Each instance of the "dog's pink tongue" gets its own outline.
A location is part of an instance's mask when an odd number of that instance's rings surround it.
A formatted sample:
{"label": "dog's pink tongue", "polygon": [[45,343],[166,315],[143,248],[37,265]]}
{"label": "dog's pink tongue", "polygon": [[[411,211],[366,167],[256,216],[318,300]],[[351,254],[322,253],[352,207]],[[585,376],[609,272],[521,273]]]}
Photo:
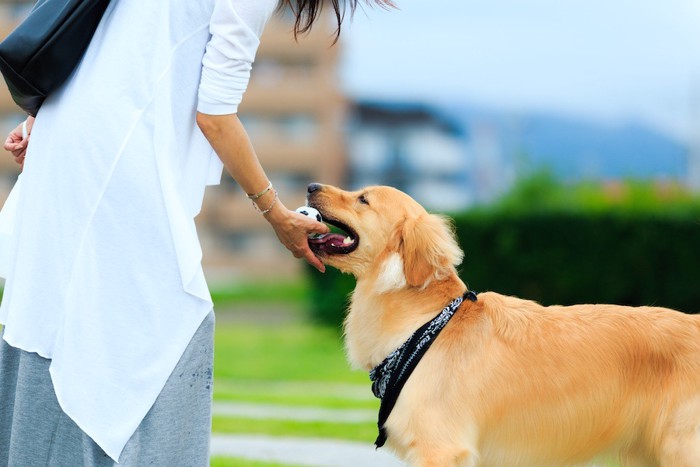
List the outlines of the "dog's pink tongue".
{"label": "dog's pink tongue", "polygon": [[335,252],[343,248],[348,248],[348,237],[338,234],[330,233],[314,238],[309,238],[309,243],[312,248],[328,252]]}

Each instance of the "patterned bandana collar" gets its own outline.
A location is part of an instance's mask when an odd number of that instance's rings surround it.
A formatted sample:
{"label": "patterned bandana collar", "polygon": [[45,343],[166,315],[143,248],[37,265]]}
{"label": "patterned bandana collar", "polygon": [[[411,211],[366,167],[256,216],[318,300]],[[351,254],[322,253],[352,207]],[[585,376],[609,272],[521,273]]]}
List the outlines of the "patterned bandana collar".
{"label": "patterned bandana collar", "polygon": [[379,436],[375,442],[377,449],[385,444],[387,437],[384,425],[394,406],[403,387],[425,353],[459,308],[465,299],[475,302],[477,301],[477,293],[468,290],[464,295],[455,299],[448,305],[433,319],[414,332],[411,337],[370,372],[370,378],[373,383],[372,390],[375,396],[381,400],[378,421]]}

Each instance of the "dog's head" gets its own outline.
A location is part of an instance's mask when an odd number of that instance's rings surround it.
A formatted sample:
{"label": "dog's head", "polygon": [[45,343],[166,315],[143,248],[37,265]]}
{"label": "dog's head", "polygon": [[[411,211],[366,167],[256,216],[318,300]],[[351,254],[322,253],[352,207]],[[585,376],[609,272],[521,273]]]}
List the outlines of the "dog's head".
{"label": "dog's head", "polygon": [[406,287],[424,287],[433,279],[440,279],[450,275],[461,262],[463,254],[456,241],[452,225],[447,218],[429,213],[413,199],[404,193],[391,187],[374,186],[350,193],[328,185],[310,184],[308,190],[308,205],[318,209],[325,222],[342,230],[343,234],[333,233],[309,241],[311,248],[324,263],[354,275],[358,280],[374,275],[379,288],[384,291]]}

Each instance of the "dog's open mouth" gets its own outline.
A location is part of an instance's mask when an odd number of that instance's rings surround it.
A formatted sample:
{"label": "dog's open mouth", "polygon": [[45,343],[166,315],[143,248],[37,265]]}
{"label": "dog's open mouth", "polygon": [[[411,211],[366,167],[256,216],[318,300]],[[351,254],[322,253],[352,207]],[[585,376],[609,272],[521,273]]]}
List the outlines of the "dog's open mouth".
{"label": "dog's open mouth", "polygon": [[316,237],[309,238],[309,246],[314,253],[322,253],[338,255],[348,254],[354,251],[357,247],[359,243],[359,238],[352,228],[341,222],[334,219],[324,217],[324,222],[342,231],[342,233],[333,232]]}

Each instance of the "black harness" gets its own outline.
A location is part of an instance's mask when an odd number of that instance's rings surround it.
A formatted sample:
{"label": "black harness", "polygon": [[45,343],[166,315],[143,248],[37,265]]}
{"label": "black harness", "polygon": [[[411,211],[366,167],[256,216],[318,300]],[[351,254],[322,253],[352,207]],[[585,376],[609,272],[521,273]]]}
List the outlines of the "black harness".
{"label": "black harness", "polygon": [[465,299],[475,302],[477,301],[477,293],[468,290],[462,296],[455,299],[448,305],[433,319],[414,332],[409,339],[387,357],[369,373],[372,383],[372,390],[375,396],[381,400],[378,421],[379,435],[375,442],[377,448],[382,447],[388,438],[384,426],[396,402],[403,387],[425,353],[459,308]]}

